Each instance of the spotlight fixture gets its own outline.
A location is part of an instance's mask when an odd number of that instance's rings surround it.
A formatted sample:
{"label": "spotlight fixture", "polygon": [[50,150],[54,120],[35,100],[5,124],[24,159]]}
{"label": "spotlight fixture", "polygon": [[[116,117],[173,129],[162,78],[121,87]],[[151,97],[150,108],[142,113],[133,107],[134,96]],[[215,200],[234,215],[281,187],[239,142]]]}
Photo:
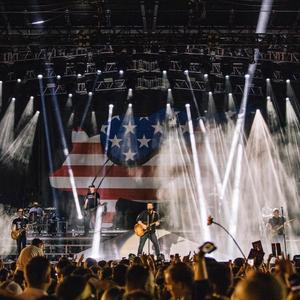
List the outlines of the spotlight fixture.
{"label": "spotlight fixture", "polygon": [[286,82],[288,85],[290,83],[290,79],[287,79]]}
{"label": "spotlight fixture", "polygon": [[271,100],[271,97],[269,96],[267,96],[267,100]]}
{"label": "spotlight fixture", "polygon": [[168,74],[167,73],[166,69],[165,71],[164,69],[162,73],[164,74],[162,75],[164,75]]}
{"label": "spotlight fixture", "polygon": [[209,90],[209,95],[212,96],[212,92],[210,91]]}
{"label": "spotlight fixture", "polygon": [[184,72],[185,75],[188,75],[189,73],[188,69],[187,71],[186,69]]}
{"label": "spotlight fixture", "polygon": [[250,75],[249,74],[245,74],[245,78],[248,79],[250,78]]}
{"label": "spotlight fixture", "polygon": [[43,77],[42,73],[41,75],[40,73],[38,76],[38,79],[42,79]]}
{"label": "spotlight fixture", "polygon": [[119,70],[119,75],[121,75],[121,77],[124,73],[124,71],[123,70]]}
{"label": "spotlight fixture", "polygon": [[101,70],[97,70],[97,75],[101,75],[102,71]]}
{"label": "spotlight fixture", "polygon": [[111,109],[115,106],[113,104],[109,104],[109,108]]}
{"label": "spotlight fixture", "polygon": [[10,100],[15,101],[17,99],[14,97]]}
{"label": "spotlight fixture", "polygon": [[290,98],[288,97],[286,97],[286,101],[290,101]]}
{"label": "spotlight fixture", "polygon": [[190,104],[188,103],[184,105],[186,106],[184,107],[189,108],[190,106]]}
{"label": "spotlight fixture", "polygon": [[89,92],[88,95],[90,97],[94,94],[91,92]]}
{"label": "spotlight fixture", "polygon": [[38,25],[43,24],[46,22],[43,20],[39,20],[31,23],[33,25]]}
{"label": "spotlight fixture", "polygon": [[19,77],[17,80],[18,83],[21,83],[21,79]]}
{"label": "spotlight fixture", "polygon": [[229,75],[226,75],[225,78],[226,79],[228,80],[229,79]]}
{"label": "spotlight fixture", "polygon": [[68,96],[70,98],[72,98],[73,94],[72,96],[72,93],[69,93]]}
{"label": "spotlight fixture", "polygon": [[82,77],[82,74],[78,73],[80,74],[77,74],[77,77],[80,78]]}
{"label": "spotlight fixture", "polygon": [[168,92],[171,93],[172,92],[171,88],[168,88]]}
{"label": "spotlight fixture", "polygon": [[204,75],[204,79],[207,79],[208,78],[208,74],[206,72]]}
{"label": "spotlight fixture", "polygon": [[57,75],[57,80],[60,80],[61,79],[61,75]]}
{"label": "spotlight fixture", "polygon": [[269,82],[270,82],[270,78],[266,78],[266,81]]}
{"label": "spotlight fixture", "polygon": [[231,98],[232,94],[233,93],[228,93],[228,97],[229,95]]}
{"label": "spotlight fixture", "polygon": [[34,100],[34,96],[30,96],[30,100]]}
{"label": "spotlight fixture", "polygon": [[132,108],[132,103],[129,103],[128,106],[128,108]]}

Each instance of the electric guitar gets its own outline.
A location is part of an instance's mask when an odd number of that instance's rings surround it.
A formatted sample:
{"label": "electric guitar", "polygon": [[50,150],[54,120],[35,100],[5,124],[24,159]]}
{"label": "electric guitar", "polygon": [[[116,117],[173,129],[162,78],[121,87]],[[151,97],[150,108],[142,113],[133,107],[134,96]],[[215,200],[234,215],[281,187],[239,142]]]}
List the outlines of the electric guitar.
{"label": "electric guitar", "polygon": [[294,218],[289,220],[285,222],[283,223],[285,224],[277,225],[273,226],[270,230],[269,228],[269,232],[270,238],[272,238],[276,235],[278,234],[279,230],[281,230],[285,225],[294,221],[295,221],[296,218]]}
{"label": "electric guitar", "polygon": [[134,231],[137,236],[141,237],[147,233],[150,229],[152,225],[153,225],[158,221],[154,222],[153,222],[148,225],[146,229],[143,228],[142,224],[136,223],[134,227]]}
{"label": "electric guitar", "polygon": [[27,229],[23,228],[25,229],[21,229],[11,230],[11,237],[13,240],[17,240],[22,233],[25,232],[26,232]]}

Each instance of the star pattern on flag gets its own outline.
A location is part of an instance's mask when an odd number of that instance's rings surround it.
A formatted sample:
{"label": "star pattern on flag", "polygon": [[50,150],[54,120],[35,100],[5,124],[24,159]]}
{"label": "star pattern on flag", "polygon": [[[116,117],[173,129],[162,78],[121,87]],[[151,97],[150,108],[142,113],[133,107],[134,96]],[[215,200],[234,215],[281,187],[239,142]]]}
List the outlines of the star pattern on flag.
{"label": "star pattern on flag", "polygon": [[154,128],[154,134],[153,132],[154,136],[157,132],[158,133],[162,134],[163,132],[163,127],[159,121],[159,119],[156,124],[151,126]]}
{"label": "star pattern on flag", "polygon": [[122,126],[126,129],[125,134],[125,135],[129,133],[135,134],[134,130],[137,126],[132,124],[131,121],[132,120],[130,120],[127,125],[124,125]]}
{"label": "star pattern on flag", "polygon": [[[167,122],[166,117],[166,109],[162,109],[147,116],[137,116],[133,115],[129,117],[124,115],[114,116],[114,119],[111,123],[109,137],[107,137],[108,132],[107,123],[101,128],[100,135],[101,144],[105,147],[107,146],[107,156],[116,164],[124,165],[127,167],[136,166],[145,163],[155,155],[161,146],[164,137],[165,129],[164,122]],[[175,128],[186,125],[187,117],[185,110],[178,113],[176,111],[176,118],[174,113]],[[189,139],[188,127],[181,127],[185,138]]]}
{"label": "star pattern on flag", "polygon": [[135,157],[136,153],[131,151],[131,149],[127,150],[129,151],[123,153],[124,156],[125,154],[125,160],[127,161],[132,160],[133,162],[134,158],[134,155]]}
{"label": "star pattern on flag", "polygon": [[149,143],[151,140],[152,139],[147,139],[145,135],[142,135],[144,136],[140,139],[136,139],[140,142],[140,144],[139,148],[146,147],[148,148],[149,147]]}
{"label": "star pattern on flag", "polygon": [[120,143],[122,140],[123,139],[118,139],[117,134],[116,136],[115,134],[113,139],[109,139],[110,142],[111,140],[111,147],[116,147],[120,148]]}

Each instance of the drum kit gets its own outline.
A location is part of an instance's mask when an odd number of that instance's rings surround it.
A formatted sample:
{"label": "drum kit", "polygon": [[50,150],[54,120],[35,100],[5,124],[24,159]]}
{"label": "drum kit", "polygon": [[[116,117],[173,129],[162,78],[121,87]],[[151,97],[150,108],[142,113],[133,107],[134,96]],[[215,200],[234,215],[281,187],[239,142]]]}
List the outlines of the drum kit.
{"label": "drum kit", "polygon": [[55,207],[48,207],[43,209],[43,214],[39,214],[35,211],[30,212],[30,208],[28,208],[24,209],[24,215],[28,218],[29,222],[32,226],[33,232],[44,233],[46,233],[54,235],[58,232],[58,224],[60,220],[57,216],[56,209]]}

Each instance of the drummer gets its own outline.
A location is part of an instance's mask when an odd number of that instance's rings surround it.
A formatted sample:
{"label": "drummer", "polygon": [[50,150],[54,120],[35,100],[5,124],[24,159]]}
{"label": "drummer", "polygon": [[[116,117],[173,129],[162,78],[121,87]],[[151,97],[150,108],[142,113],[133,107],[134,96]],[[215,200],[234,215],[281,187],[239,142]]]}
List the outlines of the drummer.
{"label": "drummer", "polygon": [[31,222],[32,223],[36,223],[36,226],[34,226],[34,231],[38,231],[39,234],[41,234],[42,226],[42,222],[44,214],[43,209],[40,207],[38,202],[34,202],[32,207],[30,208],[29,213],[29,218]]}

